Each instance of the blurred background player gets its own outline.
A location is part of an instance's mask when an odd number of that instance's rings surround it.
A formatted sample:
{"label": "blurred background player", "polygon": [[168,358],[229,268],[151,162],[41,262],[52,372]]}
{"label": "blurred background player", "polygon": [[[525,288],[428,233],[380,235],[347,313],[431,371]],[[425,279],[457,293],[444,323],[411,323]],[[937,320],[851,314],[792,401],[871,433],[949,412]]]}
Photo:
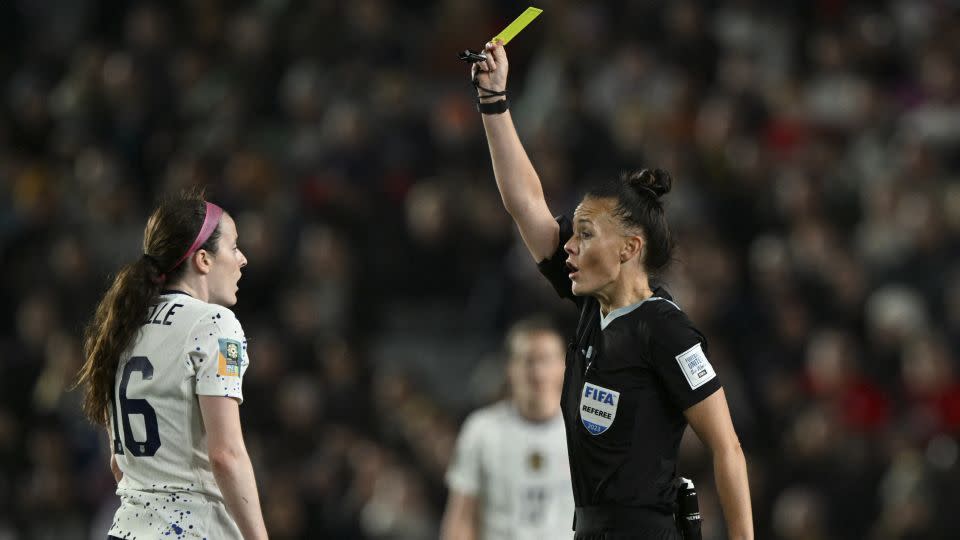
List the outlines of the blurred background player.
{"label": "blurred background player", "polygon": [[472,413],[464,423],[446,477],[449,493],[441,534],[443,540],[488,540],[507,539],[548,540],[573,537],[570,528],[574,507],[560,402],[565,360],[565,347],[561,336],[545,319],[530,318],[516,323],[507,334],[509,398]]}
{"label": "blurred background player", "polygon": [[243,440],[239,415],[242,378],[248,364],[244,332],[229,306],[237,303],[238,282],[247,260],[237,246],[238,232],[231,216],[199,195],[184,195],[161,204],[151,216],[144,231],[143,256],[120,271],[100,303],[85,336],[85,361],[78,380],[85,385],[84,410],[90,419],[108,429],[112,450],[110,462],[121,503],[109,531],[110,538],[154,538],[161,537],[266,539],[253,470]]}

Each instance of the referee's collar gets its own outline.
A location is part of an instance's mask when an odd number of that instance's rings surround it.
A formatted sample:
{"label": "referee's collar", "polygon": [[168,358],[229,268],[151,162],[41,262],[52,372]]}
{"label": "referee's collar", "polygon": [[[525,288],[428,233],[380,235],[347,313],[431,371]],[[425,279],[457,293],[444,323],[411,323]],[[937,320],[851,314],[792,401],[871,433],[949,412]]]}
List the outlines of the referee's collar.
{"label": "referee's collar", "polygon": [[657,296],[652,296],[634,304],[617,308],[613,310],[605,316],[601,315],[600,325],[602,331],[614,320],[620,317],[628,314],[640,307],[644,303],[652,301],[664,301],[669,303],[680,310],[680,307],[675,303],[669,299]]}

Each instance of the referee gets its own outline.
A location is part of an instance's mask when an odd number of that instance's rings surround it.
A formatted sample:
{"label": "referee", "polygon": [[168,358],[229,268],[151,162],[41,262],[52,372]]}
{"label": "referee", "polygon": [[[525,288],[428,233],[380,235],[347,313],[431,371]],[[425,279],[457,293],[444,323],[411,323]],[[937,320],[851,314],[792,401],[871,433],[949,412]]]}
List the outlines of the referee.
{"label": "referee", "polygon": [[506,209],[517,223],[525,245],[560,296],[572,300],[581,312],[575,338],[569,343],[561,404],[566,433],[575,505],[574,537],[583,540],[673,540],[682,538],[674,519],[678,486],[676,462],[679,443],[688,422],[712,453],[716,483],[730,539],[753,539],[753,528],[745,459],[732,423],[723,390],[709,359],[706,340],[664,290],[651,285],[649,277],[662,271],[671,259],[672,243],[661,199],[671,188],[671,176],[663,170],[636,172],[590,190],[570,217],[554,218],[546,204],[540,182],[520,142],[509,113],[506,92],[508,62],[502,43],[486,44],[487,60],[474,64],[472,72],[498,187]]}

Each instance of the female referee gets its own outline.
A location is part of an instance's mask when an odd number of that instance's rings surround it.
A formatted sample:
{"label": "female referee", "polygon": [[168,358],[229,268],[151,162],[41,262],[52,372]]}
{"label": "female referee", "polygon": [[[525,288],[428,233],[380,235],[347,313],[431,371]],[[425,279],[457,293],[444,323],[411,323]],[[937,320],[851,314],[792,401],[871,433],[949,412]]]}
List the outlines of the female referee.
{"label": "female referee", "polygon": [[237,229],[231,216],[196,193],[167,200],[154,211],[145,227],[142,257],[121,270],[100,303],[84,338],[85,361],[78,380],[85,385],[84,410],[90,419],[108,429],[112,449],[111,468],[117,480],[120,505],[108,534],[110,538],[267,538],[251,462],[244,445],[238,407],[242,401],[241,382],[248,363],[243,329],[229,307],[236,303],[237,284],[247,260],[237,246]]}
{"label": "female referee", "polygon": [[753,526],[745,459],[732,423],[723,390],[708,359],[706,340],[661,287],[651,288],[648,277],[662,270],[671,258],[672,241],[660,197],[670,190],[671,178],[665,171],[639,171],[589,191],[572,216],[555,219],[546,205],[540,181],[520,142],[509,113],[506,92],[508,61],[502,43],[485,45],[487,59],[471,68],[498,187],[506,209],[518,225],[523,241],[558,294],[575,302],[581,313],[576,335],[568,350],[562,403],[575,501],[574,531],[576,539],[620,539],[670,540],[682,538],[674,520],[677,488],[676,462],[679,442],[688,423],[712,452],[716,482],[730,539],[753,539]]}

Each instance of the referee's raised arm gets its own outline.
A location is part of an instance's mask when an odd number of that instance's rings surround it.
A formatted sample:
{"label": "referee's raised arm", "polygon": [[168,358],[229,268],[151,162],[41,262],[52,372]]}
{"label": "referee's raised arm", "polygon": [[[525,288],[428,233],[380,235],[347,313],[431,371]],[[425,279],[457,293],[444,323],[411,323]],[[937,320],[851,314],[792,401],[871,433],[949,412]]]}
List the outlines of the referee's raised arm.
{"label": "referee's raised arm", "polygon": [[507,99],[505,95],[508,67],[506,52],[502,44],[498,42],[485,45],[487,60],[473,64],[472,75],[478,88],[478,96],[497,185],[506,209],[517,224],[524,242],[536,262],[540,262],[554,254],[559,242],[559,227],[546,203],[540,181],[520,141],[508,109],[494,105]]}

